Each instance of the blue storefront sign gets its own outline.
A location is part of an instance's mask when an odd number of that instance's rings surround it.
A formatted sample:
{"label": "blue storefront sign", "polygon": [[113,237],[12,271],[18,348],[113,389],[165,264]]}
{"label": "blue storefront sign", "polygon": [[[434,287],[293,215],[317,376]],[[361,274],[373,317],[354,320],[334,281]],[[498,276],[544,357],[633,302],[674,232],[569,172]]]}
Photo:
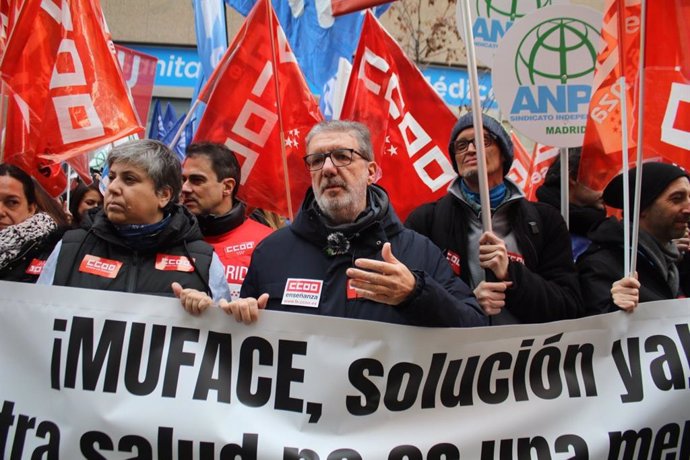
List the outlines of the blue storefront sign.
{"label": "blue storefront sign", "polygon": [[[445,67],[430,66],[421,69],[425,78],[431,85],[439,96],[449,105],[454,107],[471,105],[470,92],[470,84],[468,72],[464,69]],[[491,82],[491,74],[487,71],[479,73],[479,91],[483,109],[491,108],[495,109],[497,106],[493,93]]]}
{"label": "blue storefront sign", "polygon": [[[159,87],[186,88],[193,89],[197,82],[197,78],[201,67],[196,48],[124,44],[128,47],[156,57],[158,61],[155,85]],[[451,106],[470,106],[470,99],[469,78],[466,70],[457,68],[434,66],[428,66],[421,69],[425,78],[444,101]],[[479,76],[480,86],[480,97],[484,108],[497,108],[491,85],[491,77],[489,72],[480,72]]]}
{"label": "blue storefront sign", "polygon": [[125,44],[129,48],[154,56],[158,59],[156,76],[154,83],[157,86],[183,88],[194,88],[196,84],[201,67],[196,48],[175,47]]}

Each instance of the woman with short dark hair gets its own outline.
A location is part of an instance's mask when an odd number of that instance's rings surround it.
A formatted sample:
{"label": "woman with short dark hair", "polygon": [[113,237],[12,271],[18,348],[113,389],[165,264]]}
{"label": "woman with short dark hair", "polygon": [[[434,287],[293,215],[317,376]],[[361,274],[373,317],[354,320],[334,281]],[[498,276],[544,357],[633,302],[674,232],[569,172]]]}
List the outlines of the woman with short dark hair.
{"label": "woman with short dark hair", "polygon": [[162,143],[150,140],[137,140],[115,147],[109,155],[107,162],[109,169],[103,207],[89,210],[83,217],[82,228],[68,231],[49,259],[39,283],[168,296],[173,296],[171,284],[178,281],[182,286],[202,290],[217,300],[229,294],[222,264],[210,245],[204,242],[196,220],[178,201],[181,185],[181,167],[178,158]]}

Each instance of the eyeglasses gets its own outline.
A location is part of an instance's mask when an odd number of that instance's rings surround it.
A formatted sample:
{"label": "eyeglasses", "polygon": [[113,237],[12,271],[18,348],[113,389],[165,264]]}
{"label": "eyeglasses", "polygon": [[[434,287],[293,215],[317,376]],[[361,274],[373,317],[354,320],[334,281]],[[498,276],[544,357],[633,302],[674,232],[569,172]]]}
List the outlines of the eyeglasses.
{"label": "eyeglasses", "polygon": [[365,158],[361,153],[353,149],[341,148],[343,149],[336,149],[328,152],[306,155],[303,159],[307,167],[311,171],[321,170],[325,164],[326,158],[330,158],[335,167],[343,167],[352,163],[354,153],[361,157]]}
{"label": "eyeglasses", "polygon": [[[474,145],[475,150],[477,145],[476,143],[476,139],[462,139],[458,140],[454,143],[454,147],[455,153],[465,153],[469,148],[470,144]],[[484,141],[484,146],[489,147],[495,144],[496,139],[493,135],[489,133],[485,133],[483,137]]]}

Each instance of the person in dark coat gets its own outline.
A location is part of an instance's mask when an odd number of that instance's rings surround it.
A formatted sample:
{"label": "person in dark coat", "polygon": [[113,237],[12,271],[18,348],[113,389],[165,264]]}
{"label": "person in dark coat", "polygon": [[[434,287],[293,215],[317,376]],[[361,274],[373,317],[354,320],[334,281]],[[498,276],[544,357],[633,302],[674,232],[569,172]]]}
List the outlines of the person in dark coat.
{"label": "person in dark coat", "polygon": [[0,280],[35,283],[38,278],[48,257],[64,232],[66,220],[56,219],[39,204],[40,185],[16,165],[0,164]]}
{"label": "person in dark coat", "polygon": [[108,181],[102,209],[93,208],[84,215],[82,228],[68,231],[50,256],[39,279],[39,283],[166,296],[173,296],[173,284],[178,291],[185,287],[199,289],[218,299],[229,295],[222,265],[212,247],[202,240],[202,235],[195,218],[178,203],[181,186],[181,169],[179,160],[164,144],[150,140],[137,140],[115,147],[108,157]]}
{"label": "person in dark coat", "polygon": [[[674,240],[685,237],[690,219],[690,183],[688,174],[676,166],[662,163],[650,162],[643,165],[636,275],[624,276],[624,248],[623,223],[612,217],[604,221],[587,234],[593,243],[577,262],[584,301],[589,314],[607,313],[620,310],[631,311],[641,302],[670,299],[690,295],[690,275],[677,267],[683,256]],[[623,209],[623,175],[617,175],[605,188],[603,198],[608,206]],[[630,171],[629,184],[632,210],[637,167]]]}
{"label": "person in dark coat", "polygon": [[[594,191],[577,180],[581,154],[581,148],[571,148],[568,152],[569,194],[568,198],[569,230],[574,261],[587,249],[591,242],[587,236],[588,231],[607,218],[601,191]],[[536,194],[538,201],[552,206],[560,211],[561,207],[561,178],[560,169],[561,165],[560,158],[557,158],[547,171],[544,183],[537,190]]]}
{"label": "person in dark coat", "polygon": [[[467,286],[455,277],[440,251],[426,238],[403,227],[393,210],[386,192],[373,183],[377,173],[368,129],[359,123],[346,121],[330,121],[317,124],[307,136],[307,154],[304,158],[312,178],[312,185],[294,222],[288,227],[278,230],[263,240],[255,251],[241,291],[241,299],[230,303],[222,302],[220,306],[240,320],[248,323],[257,320],[259,308],[422,326],[480,326],[488,323]],[[191,307],[201,310],[210,304],[207,298],[201,309],[190,296]]]}
{"label": "person in dark coat", "polygon": [[571,244],[566,225],[560,213],[550,205],[528,202],[517,187],[506,177],[513,160],[513,146],[510,137],[499,121],[487,115],[482,115],[487,174],[492,214],[492,232],[483,231],[480,212],[478,161],[472,113],[461,116],[452,130],[449,145],[449,154],[452,164],[459,176],[450,186],[446,195],[437,201],[420,206],[409,215],[406,226],[428,237],[444,252],[456,275],[472,287],[480,305],[491,318],[492,324],[537,323],[576,318],[582,315],[582,304],[577,276],[572,258]]}

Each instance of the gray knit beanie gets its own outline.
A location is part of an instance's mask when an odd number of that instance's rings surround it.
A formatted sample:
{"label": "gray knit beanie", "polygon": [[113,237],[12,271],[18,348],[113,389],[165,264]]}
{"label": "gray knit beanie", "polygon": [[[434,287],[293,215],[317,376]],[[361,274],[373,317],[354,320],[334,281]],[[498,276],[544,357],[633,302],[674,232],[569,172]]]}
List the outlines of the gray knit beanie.
{"label": "gray knit beanie", "polygon": [[[511,168],[514,156],[513,149],[513,145],[510,136],[499,121],[488,115],[483,113],[482,118],[483,128],[491,133],[496,139],[502,156],[504,160],[503,165],[503,172],[505,177]],[[454,144],[456,138],[460,132],[469,127],[473,127],[473,117],[470,111],[459,118],[454,127],[451,134],[448,150],[452,166],[457,173],[458,171],[455,159]]]}

